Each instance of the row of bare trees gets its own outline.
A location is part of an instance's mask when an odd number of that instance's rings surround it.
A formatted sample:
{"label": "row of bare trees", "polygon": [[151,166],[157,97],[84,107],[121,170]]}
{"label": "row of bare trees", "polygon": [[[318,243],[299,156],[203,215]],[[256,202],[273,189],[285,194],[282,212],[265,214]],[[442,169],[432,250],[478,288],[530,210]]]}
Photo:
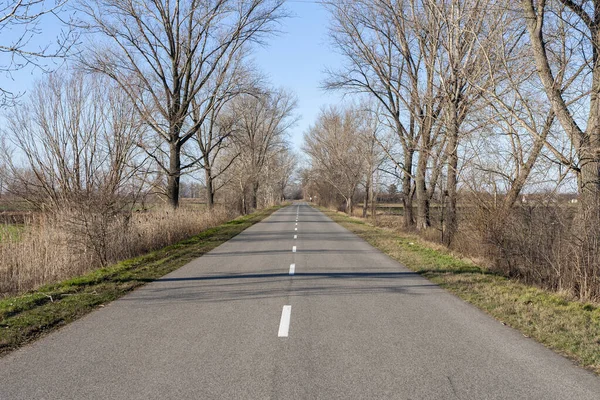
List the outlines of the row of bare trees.
{"label": "row of bare trees", "polygon": [[[577,178],[579,190],[589,202],[597,202],[599,192],[597,100],[595,78],[597,44],[592,1],[583,6],[567,1],[532,2],[523,0],[518,7],[510,7],[504,2],[489,0],[440,1],[422,0],[361,0],[353,2],[329,1],[325,3],[332,15],[331,37],[336,48],[344,55],[346,62],[342,68],[330,71],[325,88],[366,96],[377,106],[383,125],[396,136],[393,142],[379,143],[400,175],[403,198],[405,226],[424,230],[430,226],[430,204],[436,195],[446,197],[445,241],[449,245],[458,228],[457,205],[459,187],[471,185],[480,189],[485,185],[502,186],[502,209],[507,211],[513,206],[538,163],[544,165],[562,181],[570,172]],[[461,173],[474,179],[458,181]],[[495,146],[484,152],[485,144]],[[540,88],[547,93],[541,98]]]}
{"label": "row of bare trees", "polygon": [[[486,215],[478,223],[484,242],[492,245],[511,265],[508,273],[530,277],[539,283],[570,290],[589,298],[592,285],[600,296],[600,253],[595,246],[600,218],[600,68],[598,57],[600,37],[600,1],[526,0],[511,3],[495,0],[359,0],[355,1],[329,0],[324,2],[332,18],[330,34],[334,46],[346,60],[342,67],[328,71],[325,88],[364,98],[361,117],[355,107],[324,110],[316,124],[307,132],[305,148],[311,163],[309,175],[318,176],[320,200],[334,192],[351,212],[353,192],[363,184],[366,188],[373,173],[367,164],[373,153],[384,154],[384,160],[376,167],[398,185],[402,194],[404,227],[423,232],[430,231],[433,213],[440,219],[441,240],[447,245],[454,245],[461,230],[471,229],[474,215]],[[576,211],[571,204],[555,212],[521,212],[517,210],[529,194],[554,193],[548,199],[570,192],[578,192]],[[555,233],[536,237],[536,242],[516,255],[522,239],[510,238],[510,230],[521,229],[528,232],[542,230]],[[573,277],[566,285],[564,275],[535,271],[525,272],[517,266],[536,263],[548,266],[546,270],[570,270]],[[578,262],[564,269],[565,259],[538,251],[544,247]],[[369,118],[376,120],[380,129],[367,129]],[[371,152],[368,137],[376,147]]]}
{"label": "row of bare trees", "polygon": [[[99,42],[89,52],[85,52],[80,61],[88,70],[101,73],[113,79],[126,94],[144,123],[154,134],[140,145],[167,176],[166,195],[171,205],[176,208],[179,203],[179,185],[182,174],[188,169],[201,165],[206,172],[208,205],[213,205],[215,169],[213,165],[228,132],[215,128],[219,115],[227,103],[239,95],[261,96],[252,72],[247,70],[246,50],[250,44],[261,40],[274,29],[274,23],[284,17],[281,0],[227,0],[208,2],[200,0],[154,1],[137,2],[117,0],[81,1],[77,7],[82,18],[80,24],[86,33]],[[195,138],[198,144],[197,149],[188,148]]]}
{"label": "row of bare trees", "polygon": [[[277,159],[288,166],[292,156],[286,138],[288,129],[294,122],[295,97],[292,93],[270,87],[248,58],[253,45],[272,33],[276,23],[286,16],[281,0],[157,1],[86,0],[67,4],[74,13],[68,28],[85,44],[70,54],[62,71],[48,75],[39,81],[34,91],[6,113],[7,126],[3,128],[5,158],[8,164],[2,179],[9,190],[38,207],[55,208],[67,204],[65,200],[96,196],[121,197],[127,192],[130,206],[139,193],[158,192],[176,209],[179,204],[180,181],[185,174],[202,175],[207,205],[212,209],[218,191],[228,185],[239,189],[236,200],[244,212],[257,207],[259,191],[265,170],[274,175],[277,168],[266,168]],[[64,7],[64,2],[50,9],[40,1],[16,4],[10,15],[6,9],[5,24],[17,24],[35,9],[41,10],[31,21]],[[279,168],[281,176],[267,178],[276,181],[288,182],[291,168]],[[26,49],[12,45],[14,55],[25,57]],[[51,55],[40,51],[37,58]],[[34,30],[29,26],[23,37]]]}
{"label": "row of bare trees", "polygon": [[375,142],[378,137],[378,122],[371,111],[359,105],[344,107],[334,107],[324,108],[319,115],[315,124],[309,128],[304,137],[304,151],[310,159],[310,169],[305,177],[305,185],[308,191],[319,198],[321,202],[332,204],[340,195],[344,201],[344,209],[351,214],[354,207],[353,201],[359,189],[363,189],[366,194],[364,212],[366,212],[373,189],[372,180],[373,174],[382,161],[382,153]]}
{"label": "row of bare trees", "polygon": [[[0,32],[23,27],[13,44],[0,37],[0,53],[11,54],[12,60],[5,64],[0,58],[0,72],[15,71],[29,64],[44,68],[44,60],[63,63],[55,72],[42,75],[27,95],[0,89],[0,193],[23,209],[23,201],[28,203],[23,234],[16,240],[0,240],[0,293],[27,290],[177,242],[241,214],[282,201],[297,162],[286,137],[295,120],[296,98],[291,92],[271,86],[249,59],[255,44],[266,40],[286,14],[281,0],[145,0],[75,0],[51,5],[43,0],[0,4]],[[59,43],[31,52],[27,41],[42,32],[40,20],[56,16],[65,26]],[[196,205],[179,209],[181,183],[199,182],[207,208]]]}

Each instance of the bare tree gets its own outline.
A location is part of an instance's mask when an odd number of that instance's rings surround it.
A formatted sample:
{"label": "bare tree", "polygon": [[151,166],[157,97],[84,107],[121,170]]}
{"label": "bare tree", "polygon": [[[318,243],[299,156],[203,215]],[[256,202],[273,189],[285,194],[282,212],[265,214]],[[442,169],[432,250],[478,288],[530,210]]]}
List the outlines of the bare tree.
{"label": "bare tree", "polygon": [[180,177],[185,170],[199,162],[198,158],[182,162],[182,149],[198,132],[215,107],[229,68],[234,68],[236,56],[247,44],[260,39],[273,30],[275,22],[283,17],[282,0],[223,0],[212,2],[198,0],[152,1],[136,2],[132,0],[81,0],[79,10],[88,18],[80,24],[102,41],[81,61],[91,70],[101,72],[115,80],[127,93],[141,116],[157,135],[157,141],[142,144],[145,149],[167,176],[166,196],[173,207],[178,207]]}
{"label": "bare tree", "polygon": [[3,132],[11,148],[4,149],[8,169],[9,189],[14,195],[24,199],[41,210],[48,211],[53,215],[60,215],[64,225],[69,225],[74,241],[84,240],[84,244],[96,253],[102,265],[108,260],[106,239],[110,229],[119,229],[114,223],[122,212],[133,206],[141,188],[128,186],[143,169],[143,162],[136,157],[136,143],[139,139],[142,127],[133,108],[122,91],[103,80],[77,73],[71,75],[54,73],[38,83],[25,104],[12,108],[8,116],[8,128]]}
{"label": "bare tree", "polygon": [[[579,189],[587,203],[597,208],[600,201],[600,62],[599,58],[600,38],[600,0],[576,1],[566,0],[548,1],[521,0],[521,5],[538,74],[554,113],[577,153],[579,168]],[[554,34],[556,27],[566,23],[569,27],[566,36]],[[577,82],[580,90],[567,90],[562,82]],[[581,108],[588,110],[582,115]],[[562,46],[566,51],[559,51]],[[557,58],[556,54],[564,54]]]}
{"label": "bare tree", "polygon": [[365,156],[365,150],[364,146],[368,139],[373,137],[371,130],[364,123],[364,112],[352,107],[342,108],[330,107],[322,110],[314,126],[311,126],[304,136],[304,151],[309,156],[312,167],[312,172],[334,189],[344,199],[346,212],[352,215],[353,207],[353,199],[358,187],[366,176],[368,160],[370,156]]}
{"label": "bare tree", "polygon": [[[45,80],[37,83],[27,103],[12,110],[8,115],[8,127],[3,133],[18,155],[11,157],[5,154],[11,179],[20,183],[12,186],[24,190],[14,194],[24,198],[39,208],[58,210],[74,202],[102,195],[114,201],[116,196],[123,195],[121,191],[125,182],[137,171],[134,158],[135,145],[141,134],[141,125],[135,117],[132,106],[124,100],[123,93],[113,88],[105,81],[93,79],[77,72],[72,75],[54,73]],[[17,162],[24,157],[24,163]]]}
{"label": "bare tree", "polygon": [[243,52],[239,52],[234,59],[228,59],[227,64],[220,68],[220,72],[210,85],[208,90],[214,98],[213,104],[207,116],[202,115],[201,108],[193,107],[191,116],[194,123],[200,123],[195,139],[200,150],[199,165],[204,171],[207,202],[210,210],[214,205],[216,192],[223,186],[217,183],[218,179],[235,161],[236,157],[229,157],[228,162],[221,162],[224,148],[233,144],[229,137],[234,133],[234,120],[226,115],[227,105],[237,96],[244,94],[254,94],[259,93],[262,77],[253,71]]}
{"label": "bare tree", "polygon": [[371,206],[372,216],[375,216],[375,203],[374,198],[376,190],[376,185],[375,176],[385,160],[386,154],[381,144],[386,142],[383,137],[387,133],[388,129],[381,123],[380,106],[372,103],[367,103],[358,106],[363,115],[366,133],[360,136],[363,156],[365,160],[365,172],[364,183],[365,195],[363,209],[363,218],[367,217],[369,206]]}
{"label": "bare tree", "polygon": [[[265,169],[281,150],[287,148],[286,137],[288,130],[297,122],[294,113],[297,103],[295,96],[284,90],[264,90],[260,95],[243,95],[238,97],[231,102],[228,113],[233,131],[232,139],[236,150],[230,155],[236,157],[237,169],[237,177],[242,201],[240,206],[245,213],[251,208],[257,209],[258,205],[258,194]],[[249,193],[250,205],[246,201],[246,193]]]}
{"label": "bare tree", "polygon": [[[426,12],[434,25],[438,27],[435,31],[441,32],[439,40],[439,52],[436,75],[440,85],[444,109],[442,114],[444,153],[438,152],[442,157],[433,160],[438,162],[432,173],[432,180],[446,162],[446,183],[443,196],[448,198],[443,229],[443,243],[450,245],[458,229],[457,204],[458,200],[459,150],[462,141],[468,131],[464,129],[464,124],[470,114],[481,111],[483,90],[490,85],[489,73],[495,66],[489,50],[496,45],[496,41],[501,40],[504,34],[503,27],[504,9],[494,0],[467,0],[459,2],[446,0],[444,1],[430,1],[426,3]],[[435,188],[435,182],[429,185]]]}
{"label": "bare tree", "polygon": [[[505,216],[509,215],[515,203],[537,168],[541,168],[545,173],[537,174],[536,182],[550,171],[553,176],[554,186],[558,186],[570,172],[580,173],[573,149],[564,139],[564,135],[556,121],[552,105],[538,95],[540,84],[530,46],[522,27],[522,14],[517,10],[503,10],[504,17],[495,19],[496,24],[503,34],[497,35],[493,46],[485,50],[488,61],[488,83],[484,85],[476,83],[482,91],[486,109],[480,111],[481,123],[480,133],[475,139],[479,144],[472,143],[471,148],[484,147],[483,151],[474,151],[472,167],[491,176],[495,186],[503,195],[500,202],[496,199],[494,206],[496,213]],[[556,84],[565,92],[574,90],[573,85],[577,83],[577,74],[573,74],[572,79],[565,79],[565,74],[558,74]],[[553,36],[566,39],[570,27],[566,23],[558,21],[553,30]],[[565,61],[569,59],[571,50],[566,46],[558,46],[553,53],[554,58]],[[471,182],[471,186],[477,186],[476,182]]]}
{"label": "bare tree", "polygon": [[296,154],[286,147],[274,160],[273,166],[274,178],[273,187],[275,191],[272,201],[284,201],[286,191],[292,183],[292,180],[294,176],[298,162]]}

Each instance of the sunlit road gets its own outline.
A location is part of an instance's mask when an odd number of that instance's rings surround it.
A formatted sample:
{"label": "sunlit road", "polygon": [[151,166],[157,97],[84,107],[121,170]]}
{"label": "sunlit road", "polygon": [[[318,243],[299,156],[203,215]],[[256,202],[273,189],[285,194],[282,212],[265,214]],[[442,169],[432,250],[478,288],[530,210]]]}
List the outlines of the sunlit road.
{"label": "sunlit road", "polygon": [[283,209],[203,257],[64,328],[0,359],[0,399],[545,399],[600,399],[600,379],[493,319],[409,271],[306,204],[296,204]]}

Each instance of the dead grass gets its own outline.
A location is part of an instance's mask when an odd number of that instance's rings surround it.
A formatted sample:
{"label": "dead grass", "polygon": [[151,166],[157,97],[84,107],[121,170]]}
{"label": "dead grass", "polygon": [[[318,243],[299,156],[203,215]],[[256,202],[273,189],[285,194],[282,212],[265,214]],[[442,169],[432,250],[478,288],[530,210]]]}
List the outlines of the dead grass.
{"label": "dead grass", "polygon": [[376,227],[366,222],[324,209],[321,209],[331,218],[409,268],[419,273],[470,303],[482,309],[503,323],[521,331],[525,335],[574,360],[582,366],[600,374],[600,307],[594,304],[575,301],[567,295],[555,293],[505,278],[466,259],[462,259],[451,254],[441,246],[433,246],[415,236],[404,235],[391,229]]}
{"label": "dead grass", "polygon": [[[31,290],[43,285],[80,275],[91,270],[158,249],[183,240],[235,217],[231,212],[217,207],[213,212],[184,209],[177,210],[157,209],[151,211],[113,218],[103,225],[103,230],[94,230],[96,220],[91,218],[82,222],[68,215],[50,216],[41,215],[20,234],[20,240],[14,241],[4,240],[0,241],[0,297]],[[75,227],[75,220],[79,223]]]}

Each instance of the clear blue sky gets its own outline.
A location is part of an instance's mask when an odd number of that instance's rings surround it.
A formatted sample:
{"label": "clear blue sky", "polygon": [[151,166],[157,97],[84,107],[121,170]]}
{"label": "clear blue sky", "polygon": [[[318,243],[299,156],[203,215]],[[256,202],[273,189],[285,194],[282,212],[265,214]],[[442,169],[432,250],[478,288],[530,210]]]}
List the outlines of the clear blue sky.
{"label": "clear blue sky", "polygon": [[[267,75],[274,86],[287,88],[298,96],[298,108],[297,113],[300,118],[297,124],[291,131],[291,141],[295,150],[300,151],[303,133],[314,121],[321,107],[325,105],[338,103],[341,98],[339,94],[325,92],[319,88],[325,76],[322,71],[327,67],[334,67],[342,62],[340,56],[333,51],[328,41],[328,14],[320,3],[309,0],[288,0],[285,7],[293,16],[284,20],[280,27],[281,33],[268,39],[265,47],[256,48],[253,59],[257,66]],[[10,77],[5,74],[0,74],[0,82],[3,88],[18,92],[29,91],[34,80],[41,76],[42,72],[36,69],[27,68],[24,70],[16,72]],[[60,30],[54,19],[46,18],[40,27],[44,34],[34,40],[45,44],[58,34]]]}
{"label": "clear blue sky", "polygon": [[328,36],[329,17],[323,6],[315,2],[298,0],[286,2],[288,10],[293,14],[291,18],[284,20],[281,27],[282,33],[276,37],[269,39],[267,46],[255,52],[255,61],[261,70],[269,76],[273,85],[284,87],[296,93],[298,100],[298,113],[301,119],[291,133],[291,140],[295,149],[299,150],[304,132],[314,121],[321,107],[328,104],[334,104],[340,102],[340,95],[335,93],[328,93],[319,88],[325,76],[323,72],[326,67],[334,67],[341,63],[341,57],[335,53],[329,43]]}

